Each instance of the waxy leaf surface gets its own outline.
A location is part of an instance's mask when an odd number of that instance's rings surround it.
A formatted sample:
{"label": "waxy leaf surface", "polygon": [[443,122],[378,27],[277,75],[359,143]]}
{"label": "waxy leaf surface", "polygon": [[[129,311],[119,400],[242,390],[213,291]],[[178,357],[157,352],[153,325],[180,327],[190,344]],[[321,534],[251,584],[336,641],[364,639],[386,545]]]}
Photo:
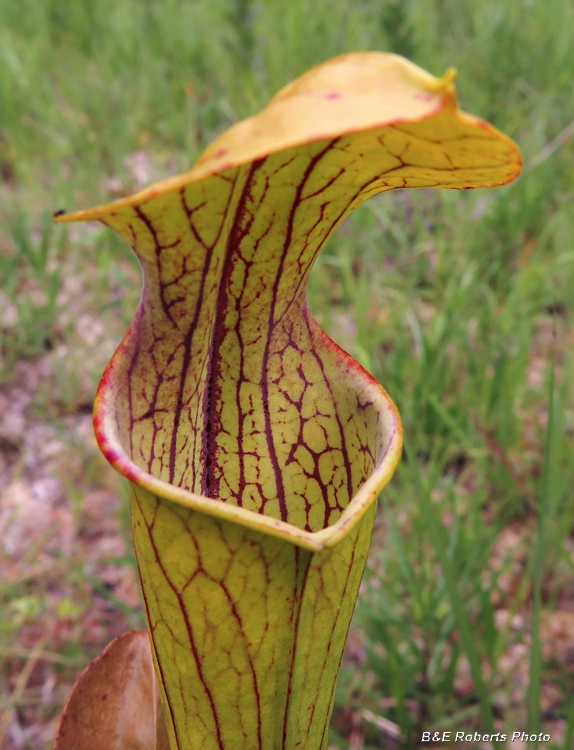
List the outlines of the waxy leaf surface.
{"label": "waxy leaf surface", "polygon": [[55,750],[169,750],[169,744],[166,723],[150,649],[148,632],[128,632],[115,639],[84,671],[74,687],[66,704],[56,739]]}
{"label": "waxy leaf surface", "polygon": [[514,144],[487,123],[457,110],[451,72],[439,81],[400,57],[377,52],[340,56],[312,70],[280,92],[262,113],[235,126],[212,144],[189,173],[160,182],[130,198],[60,220],[99,219],[131,244],[143,267],[144,287],[137,316],[104,375],[96,400],[95,424],[98,441],[109,461],[130,480],[135,541],[151,635],[173,749],[275,750],[324,748],[336,677],[368,549],[376,497],[393,473],[400,456],[402,431],[397,411],[383,388],[324,334],[309,311],[305,295],[309,273],[322,245],[343,219],[370,196],[389,189],[418,187],[465,188],[504,184],[519,174],[520,156]]}

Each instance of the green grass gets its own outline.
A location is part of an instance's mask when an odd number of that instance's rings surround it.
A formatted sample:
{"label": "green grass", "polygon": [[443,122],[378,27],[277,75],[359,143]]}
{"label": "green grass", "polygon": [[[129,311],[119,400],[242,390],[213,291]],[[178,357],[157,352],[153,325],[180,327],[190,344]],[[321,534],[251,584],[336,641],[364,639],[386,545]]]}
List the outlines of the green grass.
{"label": "green grass", "polygon": [[[149,180],[186,170],[210,140],[238,119],[256,111],[284,84],[318,62],[351,50],[382,49],[404,54],[437,76],[456,65],[461,107],[486,119],[517,140],[527,167],[515,184],[486,191],[401,191],[372,199],[345,223],[324,249],[310,280],[310,304],[321,325],[376,376],[396,401],[405,424],[407,452],[392,483],[384,494],[349,651],[341,674],[331,742],[347,749],[350,724],[360,727],[367,748],[396,747],[371,718],[381,716],[401,726],[403,748],[419,747],[421,731],[548,731],[554,737],[547,747],[569,749],[574,731],[573,676],[566,659],[549,647],[546,622],[558,612],[573,610],[574,447],[574,137],[540,161],[536,156],[574,120],[574,7],[570,0],[461,2],[457,0],[262,1],[236,0],[96,0],[92,2],[3,0],[0,13],[0,377],[8,384],[18,377],[18,364],[51,357],[51,373],[34,394],[30,410],[55,425],[89,408],[98,377],[132,317],[138,299],[139,272],[127,250],[106,231],[52,227],[48,215],[58,208],[83,208],[127,193],[140,185],[130,156],[144,151]],[[0,614],[0,634],[15,654],[19,626],[43,608],[46,586],[18,580],[2,587],[3,611],[20,613],[12,620]],[[109,482],[95,453],[78,456],[78,469],[65,483],[81,524],[83,492]],[[76,328],[81,315],[103,323],[104,333],[91,346]],[[7,659],[2,679],[6,687],[11,667]],[[76,571],[65,585],[80,586]]]}

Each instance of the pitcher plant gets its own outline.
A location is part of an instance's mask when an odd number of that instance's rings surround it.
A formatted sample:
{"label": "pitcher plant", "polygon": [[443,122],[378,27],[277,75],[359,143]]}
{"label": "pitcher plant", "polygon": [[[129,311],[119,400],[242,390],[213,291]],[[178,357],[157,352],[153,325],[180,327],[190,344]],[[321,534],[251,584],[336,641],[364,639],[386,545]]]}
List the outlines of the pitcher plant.
{"label": "pitcher plant", "polygon": [[[378,495],[394,473],[401,454],[402,430],[399,414],[383,387],[323,332],[308,309],[306,289],[312,266],[327,238],[355,208],[377,193],[398,188],[474,188],[505,184],[517,176],[521,161],[516,145],[492,126],[457,109],[452,69],[439,80],[397,55],[371,52],[344,55],[317,66],[280,91],[261,113],[235,125],[214,141],[187,173],[161,181],[128,198],[94,209],[57,217],[56,222],[96,220],[116,231],[135,251],[143,271],[143,291],[136,317],[106,370],[97,393],[94,412],[95,435],[106,458],[129,482],[134,538],[153,655],[171,750],[325,750],[338,670],[366,561]],[[101,701],[102,682],[83,692],[84,704],[97,704],[102,734],[97,740],[96,722],[82,735],[82,701],[72,695],[57,737],[57,750],[162,747],[162,739],[133,741],[123,736],[118,712],[123,688],[108,675],[107,689],[117,691],[114,701]],[[84,684],[100,662],[83,675]]]}

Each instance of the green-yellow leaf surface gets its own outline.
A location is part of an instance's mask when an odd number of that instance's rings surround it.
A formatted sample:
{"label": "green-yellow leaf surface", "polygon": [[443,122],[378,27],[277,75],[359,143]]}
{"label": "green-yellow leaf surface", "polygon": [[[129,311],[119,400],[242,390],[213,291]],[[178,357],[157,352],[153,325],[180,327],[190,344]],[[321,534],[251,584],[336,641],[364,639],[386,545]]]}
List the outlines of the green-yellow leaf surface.
{"label": "green-yellow leaf surface", "polygon": [[312,70],[281,91],[259,115],[239,123],[216,140],[188,173],[162,181],[125,200],[59,220],[99,219],[132,245],[142,265],[145,283],[137,316],[104,375],[96,398],[95,423],[98,442],[109,461],[130,480],[135,541],[150,629],[173,750],[325,748],[335,681],[367,554],[377,495],[392,475],[400,456],[402,431],[397,411],[383,388],[324,334],[306,304],[307,279],[316,256],[334,229],[367,198],[386,189],[418,187],[463,188],[499,185],[514,179],[521,167],[517,146],[491,126],[457,109],[451,71],[440,81],[398,56],[380,53],[362,53],[338,57]]}
{"label": "green-yellow leaf surface", "polygon": [[144,632],[128,632],[115,639],[82,673],[67,701],[57,734],[55,750],[169,750],[167,730],[163,708],[159,699],[159,689],[151,656],[148,634]]}

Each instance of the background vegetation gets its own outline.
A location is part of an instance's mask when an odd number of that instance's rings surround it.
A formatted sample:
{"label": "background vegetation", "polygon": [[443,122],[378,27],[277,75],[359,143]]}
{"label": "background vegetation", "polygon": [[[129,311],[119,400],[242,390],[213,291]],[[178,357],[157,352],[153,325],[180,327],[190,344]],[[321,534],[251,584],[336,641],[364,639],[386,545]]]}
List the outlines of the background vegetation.
{"label": "background vegetation", "polygon": [[375,49],[401,53],[436,75],[457,65],[461,106],[493,123],[517,141],[525,158],[525,173],[511,186],[485,191],[398,191],[370,201],[346,222],[324,251],[311,279],[310,305],[323,327],[374,374],[396,401],[406,426],[406,450],[397,475],[381,500],[371,556],[339,684],[331,738],[332,748],[418,748],[422,731],[545,732],[553,738],[540,746],[570,750],[574,733],[574,211],[574,6],[570,0],[314,0],[42,0],[1,0],[0,17],[0,745],[7,750],[50,748],[65,696],[79,670],[116,634],[142,624],[123,486],[95,449],[89,416],[98,379],[133,315],[139,297],[139,268],[118,240],[98,226],[51,227],[52,211],[87,207],[125,195],[153,180],[187,169],[210,140],[237,120],[258,110],[280,87],[318,62],[348,51]]}

